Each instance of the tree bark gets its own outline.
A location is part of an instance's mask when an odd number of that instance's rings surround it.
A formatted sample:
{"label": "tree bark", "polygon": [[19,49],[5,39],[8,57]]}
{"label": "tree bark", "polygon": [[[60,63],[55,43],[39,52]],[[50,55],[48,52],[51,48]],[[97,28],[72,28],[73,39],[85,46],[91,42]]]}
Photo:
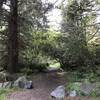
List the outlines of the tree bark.
{"label": "tree bark", "polygon": [[0,0],[0,8],[1,10],[4,0]]}
{"label": "tree bark", "polygon": [[18,58],[18,6],[17,8],[18,4],[17,6],[18,1],[16,0],[10,0],[11,5],[10,10],[11,11],[10,14],[8,21],[8,64],[7,69],[9,73],[16,73],[17,72]]}
{"label": "tree bark", "polygon": [[2,11],[3,2],[6,0],[0,0],[0,14]]}

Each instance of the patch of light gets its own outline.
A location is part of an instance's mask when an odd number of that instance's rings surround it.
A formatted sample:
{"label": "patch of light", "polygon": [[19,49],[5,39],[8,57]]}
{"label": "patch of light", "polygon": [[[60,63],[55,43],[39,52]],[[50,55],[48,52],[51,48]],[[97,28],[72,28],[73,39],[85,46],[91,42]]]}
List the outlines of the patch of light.
{"label": "patch of light", "polygon": [[8,11],[10,11],[10,7],[5,4],[3,4],[3,8]]}
{"label": "patch of light", "polygon": [[59,29],[60,28],[60,24],[62,20],[61,15],[61,10],[57,9],[53,9],[52,11],[47,14],[49,22],[49,25],[54,29]]}
{"label": "patch of light", "polygon": [[[49,22],[50,27],[55,30],[59,30],[60,28],[60,24],[62,19],[61,16],[61,10],[56,8],[54,8],[54,9],[49,12],[48,11],[47,18]],[[51,3],[55,5],[53,6],[57,6],[61,5],[62,0],[41,0],[45,3]]]}
{"label": "patch of light", "polygon": [[96,18],[96,22],[100,22],[100,11],[98,11]]}

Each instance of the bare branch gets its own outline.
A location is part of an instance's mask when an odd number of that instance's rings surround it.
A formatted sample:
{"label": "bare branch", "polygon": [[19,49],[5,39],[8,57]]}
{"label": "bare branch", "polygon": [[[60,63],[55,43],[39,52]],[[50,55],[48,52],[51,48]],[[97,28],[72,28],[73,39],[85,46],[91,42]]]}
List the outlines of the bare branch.
{"label": "bare branch", "polygon": [[92,39],[93,39],[96,34],[97,34],[100,29],[99,27],[94,34],[92,36],[87,42],[88,42]]}
{"label": "bare branch", "polygon": [[97,26],[95,25],[100,25],[100,22],[97,23],[88,25],[86,25],[86,27]]}

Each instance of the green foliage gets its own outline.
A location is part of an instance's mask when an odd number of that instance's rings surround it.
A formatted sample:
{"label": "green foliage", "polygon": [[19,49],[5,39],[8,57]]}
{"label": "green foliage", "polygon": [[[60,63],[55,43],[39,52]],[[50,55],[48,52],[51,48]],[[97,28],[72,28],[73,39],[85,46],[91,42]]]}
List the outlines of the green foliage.
{"label": "green foliage", "polygon": [[5,88],[0,88],[0,100],[6,100],[7,95],[13,92],[17,91],[21,91],[21,89],[17,88],[10,88],[12,89],[8,88],[7,89]]}
{"label": "green foliage", "polygon": [[[53,8],[52,4],[46,3],[47,4],[44,3],[40,0],[19,0],[18,7],[18,19],[19,31],[18,35],[19,35],[18,39],[19,43],[19,64],[18,69],[22,71],[24,73],[28,73],[28,74],[35,69],[42,70],[46,68],[47,67],[47,63],[51,61],[51,60],[55,60],[60,64],[62,68],[67,70],[72,71],[76,70],[75,77],[73,74],[73,79],[71,80],[78,80],[82,77],[85,77],[84,75],[82,76],[82,74],[90,72],[91,74],[86,76],[89,77],[91,81],[95,80],[95,77],[100,76],[97,65],[98,66],[99,66],[100,62],[100,48],[99,33],[98,28],[99,28],[99,24],[94,25],[97,16],[96,15],[97,11],[91,11],[98,5],[99,7],[99,3],[94,3],[98,1],[99,0],[94,0],[94,2],[93,2],[89,0],[68,0],[68,3],[63,5],[63,2],[62,5],[62,16],[61,31],[59,32],[54,31],[48,27],[48,23],[46,14]],[[5,8],[3,8],[3,12],[0,17],[0,67],[2,67],[6,69],[8,63],[7,62],[7,55],[8,57],[7,50],[7,40],[8,26],[7,17],[9,14],[9,10],[5,10]],[[94,32],[98,32],[94,41],[93,37],[95,36]],[[98,73],[96,74],[94,76],[94,73]],[[96,64],[97,66],[95,67]]]}
{"label": "green foliage", "polygon": [[81,94],[80,93],[80,87],[81,83],[75,82],[77,83],[70,83],[66,85],[68,85],[66,89],[67,90],[70,92],[74,90],[78,92],[77,93]]}
{"label": "green foliage", "polygon": [[90,95],[93,97],[97,97],[97,95],[96,91],[92,91]]}
{"label": "green foliage", "polygon": [[[94,55],[93,53],[89,51],[88,44],[87,40],[92,38],[91,37],[94,37],[93,34],[94,33],[97,31],[99,26],[97,25],[92,25],[96,18],[97,17],[93,14],[92,9],[94,9],[94,5],[95,5],[92,1],[86,0],[79,0],[81,1],[76,0],[72,0],[68,2],[67,5],[63,5],[62,10],[62,27],[61,29],[63,34],[61,38],[61,42],[62,48],[61,48],[63,52],[64,53],[60,54],[64,56],[60,57],[60,62],[63,64],[60,64],[65,66],[67,65],[66,69],[69,70],[74,70],[85,71],[87,70],[85,69],[90,69],[86,71],[92,71],[95,70],[94,65],[95,61],[94,59]],[[92,26],[87,26],[90,24]],[[91,34],[91,35],[89,38],[89,34]],[[87,14],[88,12],[89,14],[89,15]],[[84,67],[79,67],[82,66]],[[86,16],[85,14],[86,12]],[[69,66],[71,67],[68,67]]]}
{"label": "green foliage", "polygon": [[32,74],[32,71],[29,66],[28,69],[26,66],[24,69],[23,67],[20,71],[20,73],[23,73],[24,75],[28,75]]}
{"label": "green foliage", "polygon": [[8,89],[0,88],[0,100],[6,100],[6,97],[8,93],[15,91],[15,89]]}
{"label": "green foliage", "polygon": [[[38,33],[40,34],[41,31],[41,36],[42,36],[42,33],[45,32],[47,27],[48,27],[47,22],[47,16],[46,18],[45,14],[52,9],[52,4],[47,3],[45,4],[40,0],[19,0],[18,5],[18,26],[19,28],[18,33],[19,51],[19,64],[20,62],[22,66],[23,62],[25,66],[26,62],[31,64],[33,60],[35,54],[35,58],[37,57],[39,50],[38,48],[40,46],[41,42],[42,41],[41,38],[37,41],[35,41],[38,35],[37,32]],[[9,10],[4,7],[3,6],[2,15],[0,9],[0,14],[3,16],[0,16],[0,67],[4,67],[2,68],[6,69],[8,62],[7,64],[8,58],[8,51],[7,53],[8,47],[7,45],[8,41],[8,36],[7,38],[8,30],[8,18],[10,10]],[[8,1],[5,1],[5,6],[6,4],[9,9]],[[39,46],[37,46],[38,44],[37,44],[39,40],[41,41],[39,42]],[[20,68],[19,66],[18,69]],[[35,35],[36,33],[37,35]],[[35,46],[34,44],[35,42]]]}
{"label": "green foliage", "polygon": [[99,79],[100,75],[98,75],[97,71],[98,73],[98,70],[94,71],[97,73],[90,72],[86,71],[88,72],[78,72],[80,71],[67,72],[66,76],[66,78],[68,74],[68,81],[71,82],[85,82],[83,81],[88,82],[99,82],[100,81],[100,77]]}

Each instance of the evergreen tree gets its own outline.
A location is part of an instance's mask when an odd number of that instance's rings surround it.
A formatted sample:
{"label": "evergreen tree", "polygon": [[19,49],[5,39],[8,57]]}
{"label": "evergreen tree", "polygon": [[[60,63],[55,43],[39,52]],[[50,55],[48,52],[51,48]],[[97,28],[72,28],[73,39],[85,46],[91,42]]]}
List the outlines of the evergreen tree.
{"label": "evergreen tree", "polygon": [[[85,15],[85,14],[90,12],[91,10],[92,12],[93,6],[94,6],[92,1],[88,0],[71,0],[73,1],[69,1],[68,5],[63,7],[62,8],[63,19],[62,24],[62,31],[64,34],[65,40],[61,42],[65,43],[64,44],[65,51],[63,60],[61,61],[63,66],[66,66],[67,64],[67,67],[71,65],[72,67],[69,68],[74,69],[78,69],[78,66],[80,67],[80,65],[82,66],[86,66],[90,64],[93,64],[91,60],[92,60],[92,58],[89,52],[87,45],[87,24],[92,21],[91,13],[90,15]],[[94,17],[95,19],[95,16]],[[79,68],[80,69],[82,68]]]}
{"label": "evergreen tree", "polygon": [[[12,73],[16,72],[18,68],[18,64],[21,56],[25,56],[23,55],[22,54],[23,50],[27,49],[33,47],[32,44],[31,46],[33,40],[34,34],[38,31],[45,31],[47,26],[47,19],[45,15],[52,7],[52,5],[50,4],[43,4],[41,0],[7,0],[0,0],[0,14],[3,16],[0,16],[0,24],[1,28],[0,29],[0,33],[1,37],[0,40],[4,42],[5,48],[5,49],[1,51],[4,51],[0,53],[2,56],[1,60],[5,55],[5,61],[6,63],[1,64],[8,67],[7,68],[8,72]],[[0,42],[2,47],[3,47],[2,42]],[[6,56],[5,54],[4,52],[6,52]]]}

